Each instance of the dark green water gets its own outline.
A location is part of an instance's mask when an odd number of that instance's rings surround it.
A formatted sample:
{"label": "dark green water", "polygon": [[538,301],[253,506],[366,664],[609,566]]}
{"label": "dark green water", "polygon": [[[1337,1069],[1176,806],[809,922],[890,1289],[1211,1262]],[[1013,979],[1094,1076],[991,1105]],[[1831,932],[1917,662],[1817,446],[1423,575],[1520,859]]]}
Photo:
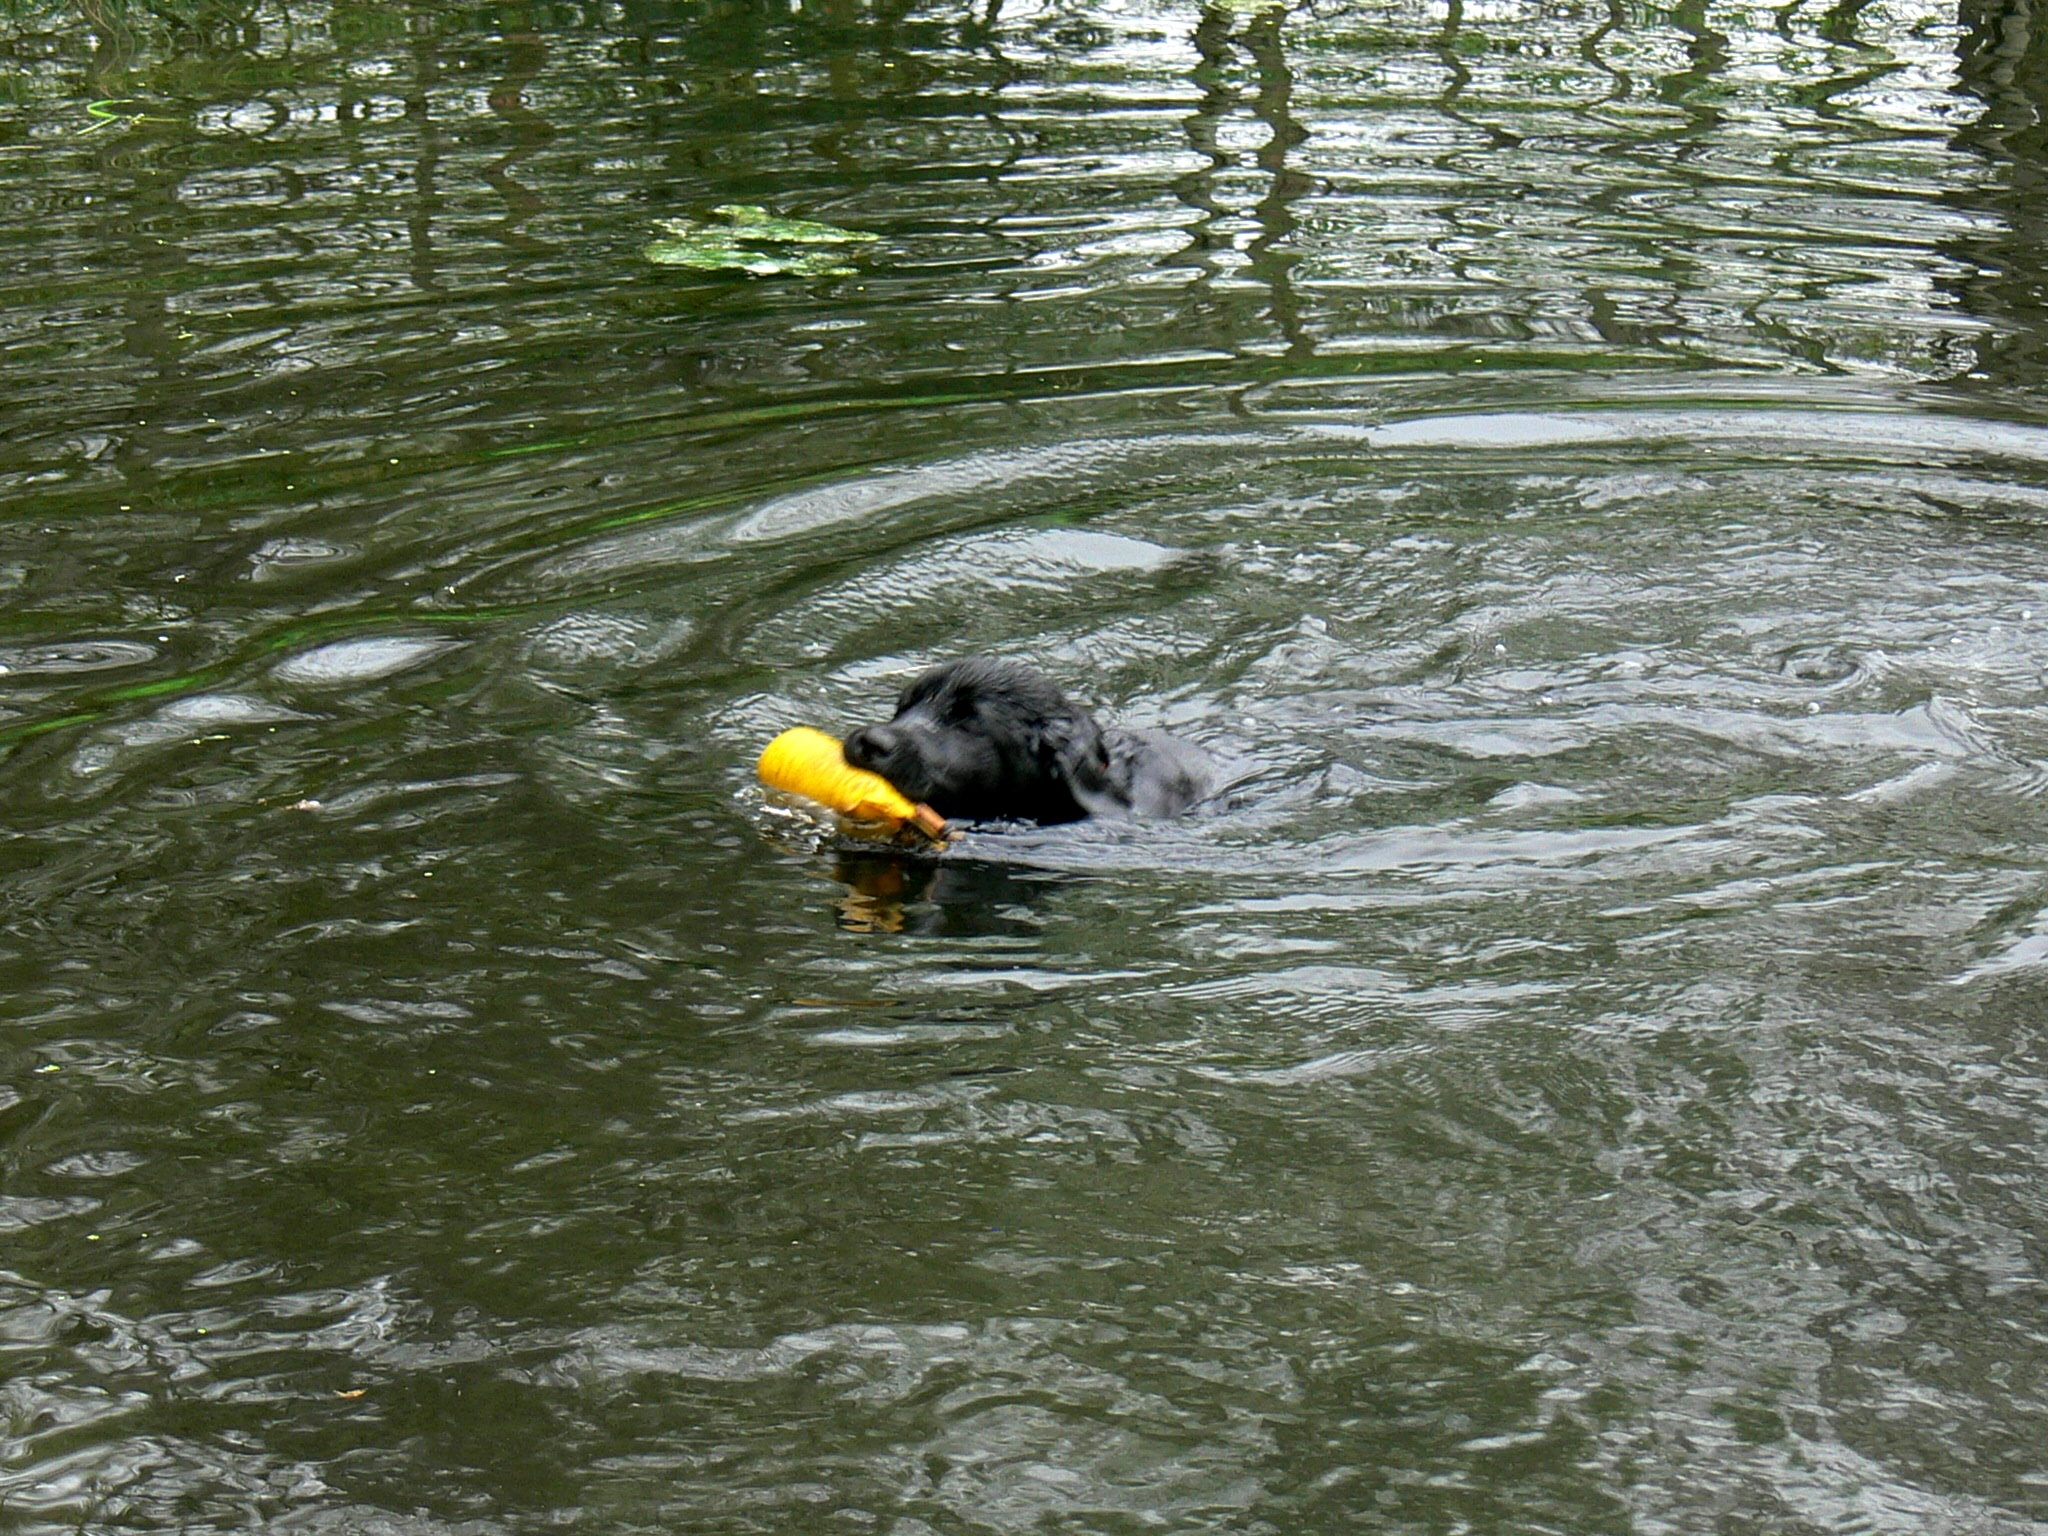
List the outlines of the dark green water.
{"label": "dark green water", "polygon": [[[1005,5],[41,8],[16,1],[0,37],[0,1530],[444,1533],[2038,1533],[2048,1528],[2048,49],[2029,15],[1891,2],[1770,7]],[[1183,823],[976,832],[935,867],[830,849],[762,806],[749,765],[776,729],[872,719],[918,665],[975,649],[1032,658],[1110,715],[1195,737],[1231,765],[1229,794]],[[731,203],[872,233],[839,275],[751,277],[650,264],[657,224]]]}

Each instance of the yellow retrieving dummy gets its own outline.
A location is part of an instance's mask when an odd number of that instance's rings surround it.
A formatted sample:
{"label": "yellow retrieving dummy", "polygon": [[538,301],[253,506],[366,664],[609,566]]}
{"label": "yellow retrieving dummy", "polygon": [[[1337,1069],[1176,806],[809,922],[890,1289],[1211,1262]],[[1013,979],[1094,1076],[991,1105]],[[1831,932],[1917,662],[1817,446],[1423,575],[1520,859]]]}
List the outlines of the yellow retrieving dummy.
{"label": "yellow retrieving dummy", "polygon": [[817,802],[859,826],[893,833],[908,824],[936,842],[945,839],[946,823],[931,807],[908,800],[879,775],[846,764],[839,739],[812,728],[798,727],[782,732],[762,751],[756,774],[767,786]]}

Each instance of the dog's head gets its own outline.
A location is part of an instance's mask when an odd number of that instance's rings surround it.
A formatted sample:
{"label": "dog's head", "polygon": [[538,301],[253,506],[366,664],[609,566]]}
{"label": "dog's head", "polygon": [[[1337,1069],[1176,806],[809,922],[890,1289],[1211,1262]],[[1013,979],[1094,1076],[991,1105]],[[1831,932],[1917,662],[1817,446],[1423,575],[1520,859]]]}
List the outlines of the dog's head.
{"label": "dog's head", "polygon": [[1048,679],[1024,665],[988,657],[974,657],[930,669],[905,687],[891,721],[854,730],[843,742],[847,763],[879,774],[910,799],[923,802],[948,818],[1072,821],[1088,814],[1107,787],[1108,755],[1103,736],[1093,719]]}

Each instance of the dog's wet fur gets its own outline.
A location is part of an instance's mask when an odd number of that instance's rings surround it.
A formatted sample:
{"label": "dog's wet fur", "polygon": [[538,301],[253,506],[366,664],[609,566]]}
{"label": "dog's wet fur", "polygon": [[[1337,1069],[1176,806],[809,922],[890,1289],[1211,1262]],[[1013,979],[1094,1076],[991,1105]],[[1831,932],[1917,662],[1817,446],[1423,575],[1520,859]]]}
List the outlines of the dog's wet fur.
{"label": "dog's wet fur", "polygon": [[1205,797],[1215,785],[1215,766],[1198,747],[1165,734],[1105,728],[1046,676],[1020,663],[982,655],[926,670],[903,690],[890,721],[854,730],[842,746],[847,763],[880,774],[908,798],[927,804],[947,819],[1070,822],[1094,815],[1161,817],[1178,815]]}

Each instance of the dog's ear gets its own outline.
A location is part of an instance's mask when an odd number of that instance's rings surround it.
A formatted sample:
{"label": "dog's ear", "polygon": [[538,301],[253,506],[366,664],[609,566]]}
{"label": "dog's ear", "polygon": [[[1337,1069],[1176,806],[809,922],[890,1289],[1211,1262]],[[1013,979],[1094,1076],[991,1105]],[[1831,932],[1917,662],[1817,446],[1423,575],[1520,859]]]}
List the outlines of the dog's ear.
{"label": "dog's ear", "polygon": [[1064,785],[1080,809],[1093,815],[1113,811],[1119,807],[1110,778],[1110,764],[1106,741],[1094,721],[1084,714],[1075,713],[1058,716],[1045,722],[1039,733],[1040,758],[1050,780]]}

